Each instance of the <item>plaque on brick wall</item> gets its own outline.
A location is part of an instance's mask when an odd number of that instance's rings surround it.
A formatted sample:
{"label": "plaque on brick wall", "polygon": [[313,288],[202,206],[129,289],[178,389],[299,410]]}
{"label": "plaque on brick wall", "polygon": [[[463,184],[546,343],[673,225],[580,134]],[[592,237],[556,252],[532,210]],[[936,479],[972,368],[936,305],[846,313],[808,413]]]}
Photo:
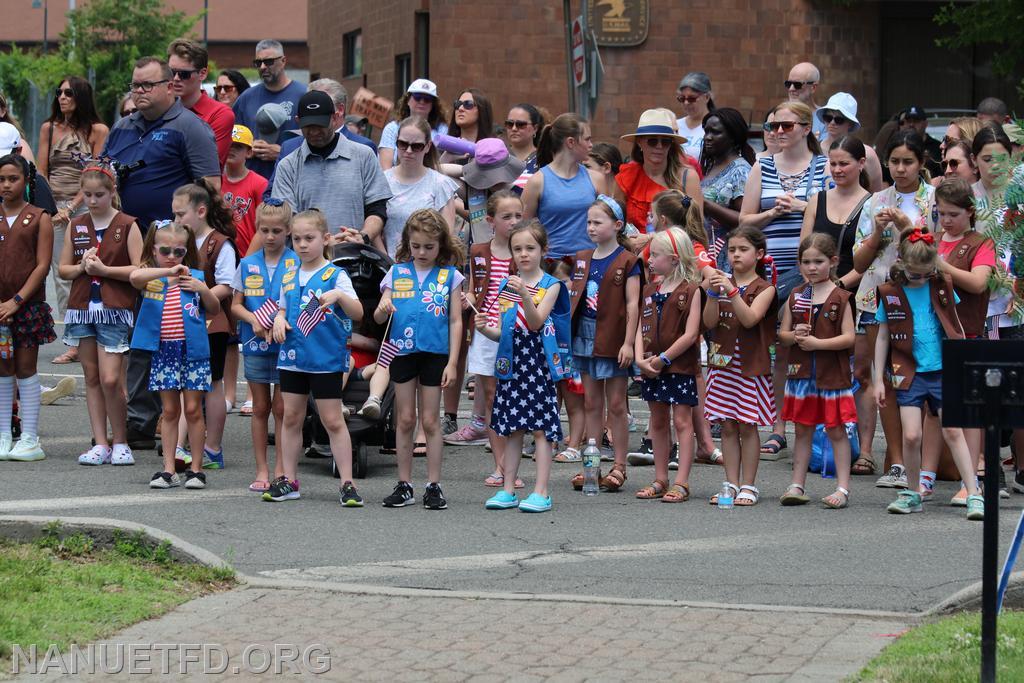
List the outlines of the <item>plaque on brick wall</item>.
{"label": "plaque on brick wall", "polygon": [[642,44],[647,39],[649,22],[649,0],[586,0],[590,24],[599,46],[616,47],[634,46]]}

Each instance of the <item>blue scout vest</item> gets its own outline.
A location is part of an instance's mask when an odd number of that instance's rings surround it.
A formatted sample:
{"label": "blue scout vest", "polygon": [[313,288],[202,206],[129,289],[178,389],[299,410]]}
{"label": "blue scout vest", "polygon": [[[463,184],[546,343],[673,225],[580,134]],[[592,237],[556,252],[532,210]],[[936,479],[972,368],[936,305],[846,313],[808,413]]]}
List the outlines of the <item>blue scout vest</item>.
{"label": "blue scout vest", "polygon": [[[240,263],[243,291],[243,304],[248,311],[255,312],[267,299],[278,300],[284,275],[299,266],[299,259],[292,250],[285,248],[281,255],[273,279],[269,278],[267,265],[263,249],[242,259]],[[240,339],[243,344],[242,351],[245,355],[263,356],[278,355],[280,345],[267,342],[257,336],[252,326],[244,321],[239,321]]]}
{"label": "blue scout vest", "polygon": [[[538,303],[542,300],[547,289],[556,284],[561,285],[555,305],[540,331],[545,355],[552,380],[556,382],[573,377],[574,369],[570,350],[571,338],[570,299],[568,290],[562,282],[545,272],[538,283],[538,290],[533,302]],[[506,380],[512,378],[515,359],[513,355],[513,339],[518,309],[520,304],[499,300],[501,311],[501,335],[499,340],[495,364],[495,372],[498,379]],[[507,279],[501,283],[500,287],[505,288]]]}
{"label": "blue scout vest", "polygon": [[306,337],[297,327],[297,320],[308,298],[307,292],[315,292],[318,298],[324,293],[332,290],[341,271],[339,267],[329,263],[312,275],[304,287],[298,287],[298,268],[290,270],[282,277],[281,291],[284,295],[287,322],[292,327],[280,349],[278,356],[278,366],[290,366],[305,372],[346,372],[349,366],[349,351],[347,346],[352,330],[352,323],[338,303],[332,306],[333,314],[328,314],[325,321],[317,325]]}
{"label": "blue scout vest", "polygon": [[[141,304],[132,336],[130,348],[149,351],[157,351],[159,347],[162,316],[168,281],[167,277],[149,281],[142,293]],[[206,317],[199,294],[182,290],[180,300],[184,325],[187,359],[192,360],[208,360],[210,356]],[[201,281],[205,280],[204,272],[192,268],[190,276]]]}
{"label": "blue scout vest", "polygon": [[[420,352],[448,355],[449,351],[449,322],[451,283],[457,270],[450,266],[432,269],[420,285],[413,262],[393,265],[392,291],[391,299],[395,308],[388,339],[399,348],[399,356]],[[461,315],[461,308],[453,313]]]}

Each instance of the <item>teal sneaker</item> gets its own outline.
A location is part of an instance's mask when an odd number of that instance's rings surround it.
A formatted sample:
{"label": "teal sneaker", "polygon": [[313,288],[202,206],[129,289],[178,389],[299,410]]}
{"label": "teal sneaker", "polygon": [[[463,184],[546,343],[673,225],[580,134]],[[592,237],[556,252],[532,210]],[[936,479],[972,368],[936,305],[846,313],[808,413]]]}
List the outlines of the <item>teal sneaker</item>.
{"label": "teal sneaker", "polygon": [[980,495],[972,495],[967,497],[966,504],[967,512],[966,519],[973,521],[984,521],[985,511],[984,497]]}
{"label": "teal sneaker", "polygon": [[905,490],[899,492],[896,500],[887,506],[887,512],[895,514],[908,514],[923,511],[921,495],[919,493]]}
{"label": "teal sneaker", "polygon": [[203,462],[202,467],[205,469],[223,469],[224,467],[223,449],[216,452],[214,452],[204,447],[203,452]]}
{"label": "teal sneaker", "polygon": [[532,493],[525,499],[519,503],[519,511],[526,512],[537,513],[550,511],[552,506],[551,498],[542,496],[536,493]]}
{"label": "teal sneaker", "polygon": [[516,495],[508,493],[504,490],[500,490],[493,496],[485,502],[485,508],[492,510],[499,510],[515,508],[520,504]]}

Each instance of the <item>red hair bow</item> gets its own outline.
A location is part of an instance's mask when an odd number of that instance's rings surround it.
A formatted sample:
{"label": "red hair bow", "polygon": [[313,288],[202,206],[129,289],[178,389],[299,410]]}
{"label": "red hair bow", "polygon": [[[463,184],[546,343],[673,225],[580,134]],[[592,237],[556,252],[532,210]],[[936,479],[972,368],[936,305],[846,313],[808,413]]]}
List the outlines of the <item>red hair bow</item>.
{"label": "red hair bow", "polygon": [[907,239],[911,242],[923,241],[925,244],[932,245],[934,244],[934,237],[931,233],[925,232],[919,228],[915,228]]}

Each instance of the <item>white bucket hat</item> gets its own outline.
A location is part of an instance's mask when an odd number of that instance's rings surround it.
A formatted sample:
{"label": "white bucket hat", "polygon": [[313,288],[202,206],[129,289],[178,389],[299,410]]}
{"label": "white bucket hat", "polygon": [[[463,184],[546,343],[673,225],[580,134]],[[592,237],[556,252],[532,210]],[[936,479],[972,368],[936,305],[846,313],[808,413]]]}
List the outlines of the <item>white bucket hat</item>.
{"label": "white bucket hat", "polygon": [[824,123],[822,116],[825,110],[831,110],[840,112],[846,118],[851,122],[850,134],[861,127],[857,117],[857,101],[850,93],[838,92],[831,96],[823,107],[818,108],[815,112],[815,116],[819,122]]}

